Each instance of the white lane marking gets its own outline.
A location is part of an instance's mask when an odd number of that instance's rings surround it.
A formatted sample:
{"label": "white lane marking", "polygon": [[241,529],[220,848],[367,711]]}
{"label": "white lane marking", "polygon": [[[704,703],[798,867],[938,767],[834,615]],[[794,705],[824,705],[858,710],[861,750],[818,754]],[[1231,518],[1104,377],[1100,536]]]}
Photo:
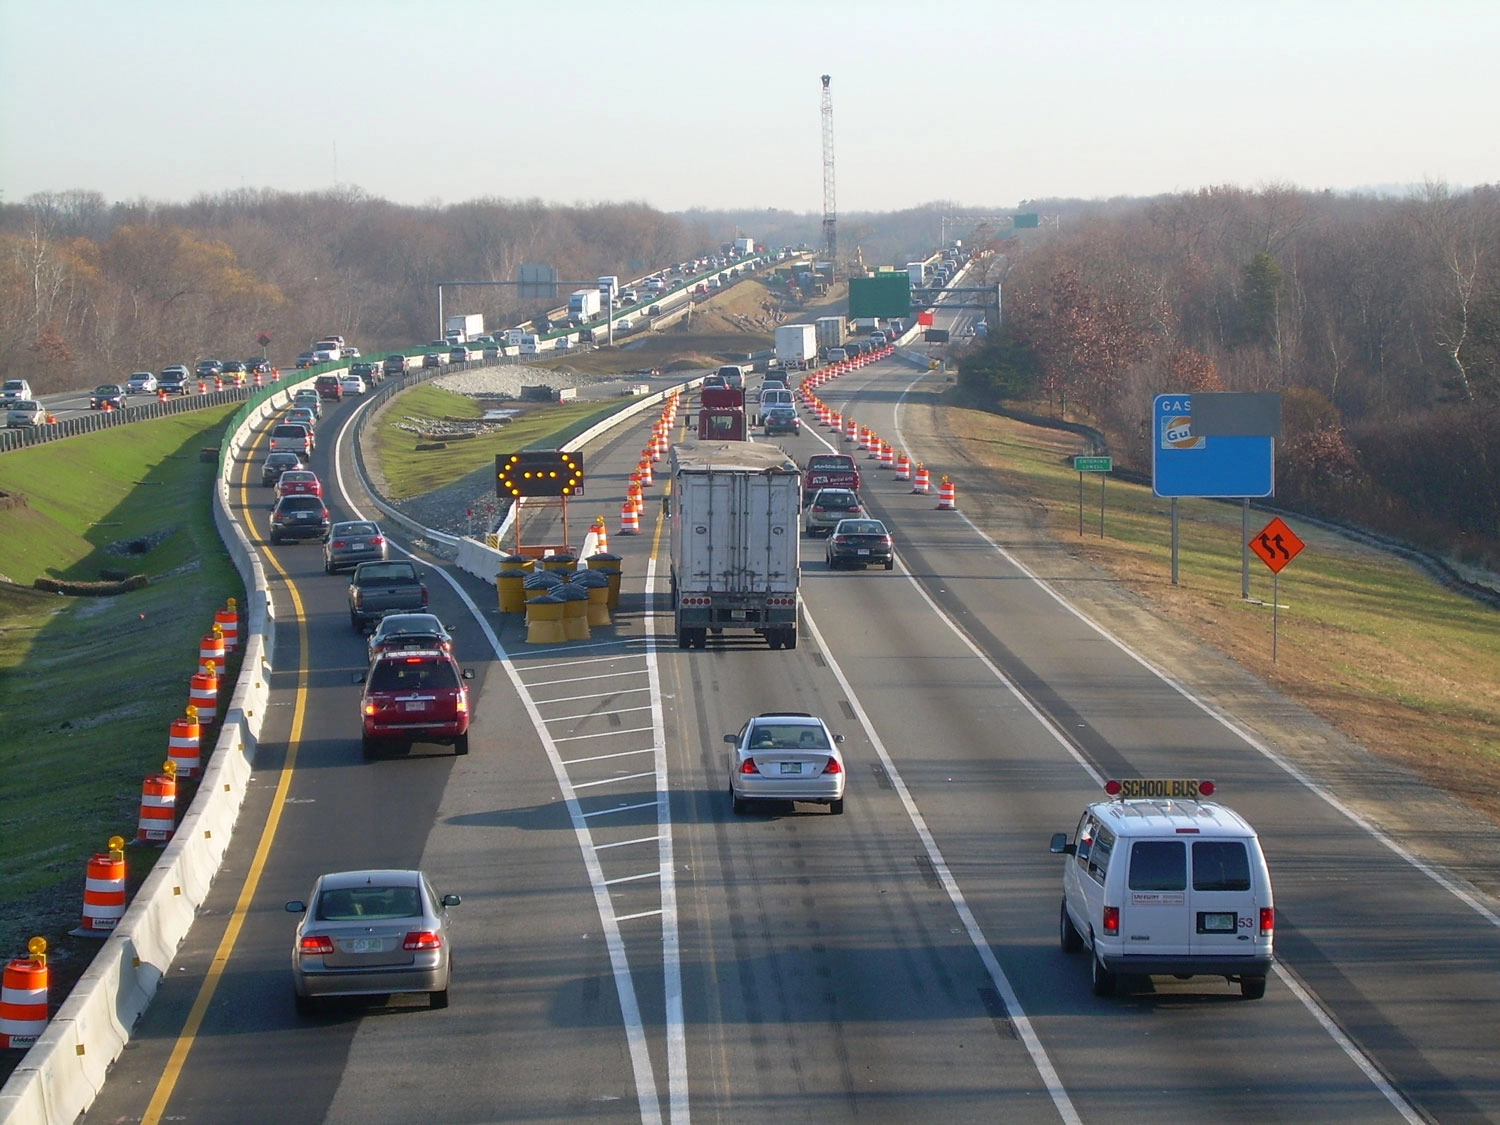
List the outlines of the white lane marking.
{"label": "white lane marking", "polygon": [[655,835],[651,836],[627,840],[595,845],[595,850],[599,851],[638,844],[654,842],[659,841],[659,836]]}
{"label": "white lane marking", "polygon": [[573,782],[574,791],[604,785],[614,784],[646,777],[655,777],[655,770],[632,774],[615,776],[583,782]]}
{"label": "white lane marking", "polygon": [[542,706],[575,701],[611,697],[650,690],[649,686],[644,687],[623,687],[604,692],[561,697],[556,697],[537,701]]}
{"label": "white lane marking", "polygon": [[644,654],[638,653],[621,653],[613,656],[593,657],[576,660],[571,660],[553,665],[543,665],[542,668],[565,666],[570,668],[588,664],[617,662],[624,659],[643,659]]}
{"label": "white lane marking", "polygon": [[653,709],[653,724],[656,728],[658,821],[661,834],[659,845],[659,868],[662,873],[660,889],[664,1008],[667,1053],[668,1112],[671,1125],[686,1125],[691,1120],[680,958],[681,954],[675,875],[675,844],[673,839],[662,689],[657,655],[656,582],[657,563],[654,550],[648,562],[645,580],[646,649]]}
{"label": "white lane marking", "polygon": [[607,880],[605,885],[613,885],[630,882],[643,881],[658,878],[661,874],[660,870],[635,875],[618,877],[614,879]]}
{"label": "white lane marking", "polygon": [[653,801],[619,806],[586,812],[581,814],[584,819],[591,819],[597,817],[617,814],[644,808],[654,808],[657,802]]}
{"label": "white lane marking", "polygon": [[553,686],[557,684],[587,682],[624,676],[647,674],[648,669],[631,669],[622,671],[597,674],[595,675],[543,681],[533,681],[527,682],[527,687]]}
{"label": "white lane marking", "polygon": [[586,763],[655,752],[654,746],[640,749],[574,759],[565,760],[564,764],[570,766]]}
{"label": "white lane marking", "polygon": [[1424,1119],[1385,1078],[1372,1063],[1348,1037],[1314,997],[1288,970],[1278,963],[1273,963],[1273,972],[1303,1004],[1346,1055],[1406,1121],[1414,1125],[1421,1125]]}
{"label": "white lane marking", "polygon": [[1081,1120],[1011,984],[980,927],[890,755],[854,690],[818,629],[811,613],[804,604],[803,610],[805,621],[828,667],[847,696],[847,700],[880,759],[889,780],[902,803],[928,858],[995,987],[1000,993],[1014,1028],[1021,1039],[1061,1118],[1071,1125],[1080,1125]]}
{"label": "white lane marking", "polygon": [[617,922],[624,922],[643,918],[662,917],[664,913],[661,909],[657,909],[624,915],[619,915],[616,919]]}
{"label": "white lane marking", "polygon": [[[549,761],[569,815],[601,923],[621,1009],[621,1015],[637,1093],[637,1102],[642,1125],[661,1125],[661,1108],[642,1015],[624,946],[624,941],[610,896],[584,814],[557,749],[546,728],[546,724],[515,665],[482,612],[444,566],[434,568],[465,605],[484,634],[525,709]],[[334,457],[340,490],[349,502],[338,457]],[[410,559],[416,556],[395,544],[395,549]],[[366,519],[351,502],[350,507],[358,519]]]}
{"label": "white lane marking", "polygon": [[639,733],[654,733],[653,728],[632,728],[589,733],[580,735],[562,736],[555,736],[554,741],[559,742],[608,737],[624,734]]}
{"label": "white lane marking", "polygon": [[648,705],[639,707],[623,708],[616,708],[605,711],[591,712],[562,716],[549,717],[546,721],[553,723],[611,715],[616,715],[639,711],[648,711],[652,708]]}

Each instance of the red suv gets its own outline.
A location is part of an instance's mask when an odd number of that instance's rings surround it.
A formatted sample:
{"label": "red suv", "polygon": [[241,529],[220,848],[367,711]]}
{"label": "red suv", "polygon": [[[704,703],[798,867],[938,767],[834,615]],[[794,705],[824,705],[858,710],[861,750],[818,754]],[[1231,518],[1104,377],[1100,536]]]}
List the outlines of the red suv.
{"label": "red suv", "polygon": [[343,397],[342,383],[338,375],[318,375],[315,380],[314,386],[320,398],[338,401]]}
{"label": "red suv", "polygon": [[474,678],[472,669],[461,669],[449,653],[436,650],[407,650],[384,653],[374,659],[367,673],[356,678],[365,685],[361,701],[363,755],[366,759],[374,757],[382,746],[398,746],[407,750],[416,742],[452,745],[457,755],[467,755],[470,712],[468,686],[464,681]]}

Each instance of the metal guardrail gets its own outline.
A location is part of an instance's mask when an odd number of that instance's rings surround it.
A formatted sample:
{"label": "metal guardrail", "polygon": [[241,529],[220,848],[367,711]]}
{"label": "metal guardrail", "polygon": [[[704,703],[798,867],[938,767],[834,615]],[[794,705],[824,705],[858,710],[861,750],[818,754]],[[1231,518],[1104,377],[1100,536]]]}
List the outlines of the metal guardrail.
{"label": "metal guardrail", "polygon": [[245,386],[236,386],[206,393],[172,397],[164,401],[154,399],[144,405],[129,405],[121,409],[75,415],[50,423],[29,427],[0,430],[0,452],[8,451],[99,431],[111,427],[246,400],[256,388]]}

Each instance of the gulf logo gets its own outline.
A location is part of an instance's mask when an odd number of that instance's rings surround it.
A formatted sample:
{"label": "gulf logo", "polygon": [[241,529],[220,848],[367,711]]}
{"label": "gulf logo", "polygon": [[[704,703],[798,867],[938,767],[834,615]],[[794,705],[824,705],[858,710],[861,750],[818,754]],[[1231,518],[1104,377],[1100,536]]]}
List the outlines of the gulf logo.
{"label": "gulf logo", "polygon": [[1161,436],[1161,449],[1200,449],[1205,447],[1205,438],[1191,434],[1191,416],[1164,416],[1161,420],[1162,427]]}

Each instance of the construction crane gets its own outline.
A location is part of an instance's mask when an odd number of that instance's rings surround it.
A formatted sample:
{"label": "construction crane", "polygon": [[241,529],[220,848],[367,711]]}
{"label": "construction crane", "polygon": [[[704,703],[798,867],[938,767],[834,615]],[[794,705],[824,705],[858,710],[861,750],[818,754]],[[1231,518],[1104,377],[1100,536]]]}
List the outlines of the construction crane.
{"label": "construction crane", "polygon": [[821,116],[822,122],[823,176],[823,235],[824,253],[834,272],[831,282],[837,277],[837,243],[833,127],[830,75],[824,73],[821,77],[822,89]]}

